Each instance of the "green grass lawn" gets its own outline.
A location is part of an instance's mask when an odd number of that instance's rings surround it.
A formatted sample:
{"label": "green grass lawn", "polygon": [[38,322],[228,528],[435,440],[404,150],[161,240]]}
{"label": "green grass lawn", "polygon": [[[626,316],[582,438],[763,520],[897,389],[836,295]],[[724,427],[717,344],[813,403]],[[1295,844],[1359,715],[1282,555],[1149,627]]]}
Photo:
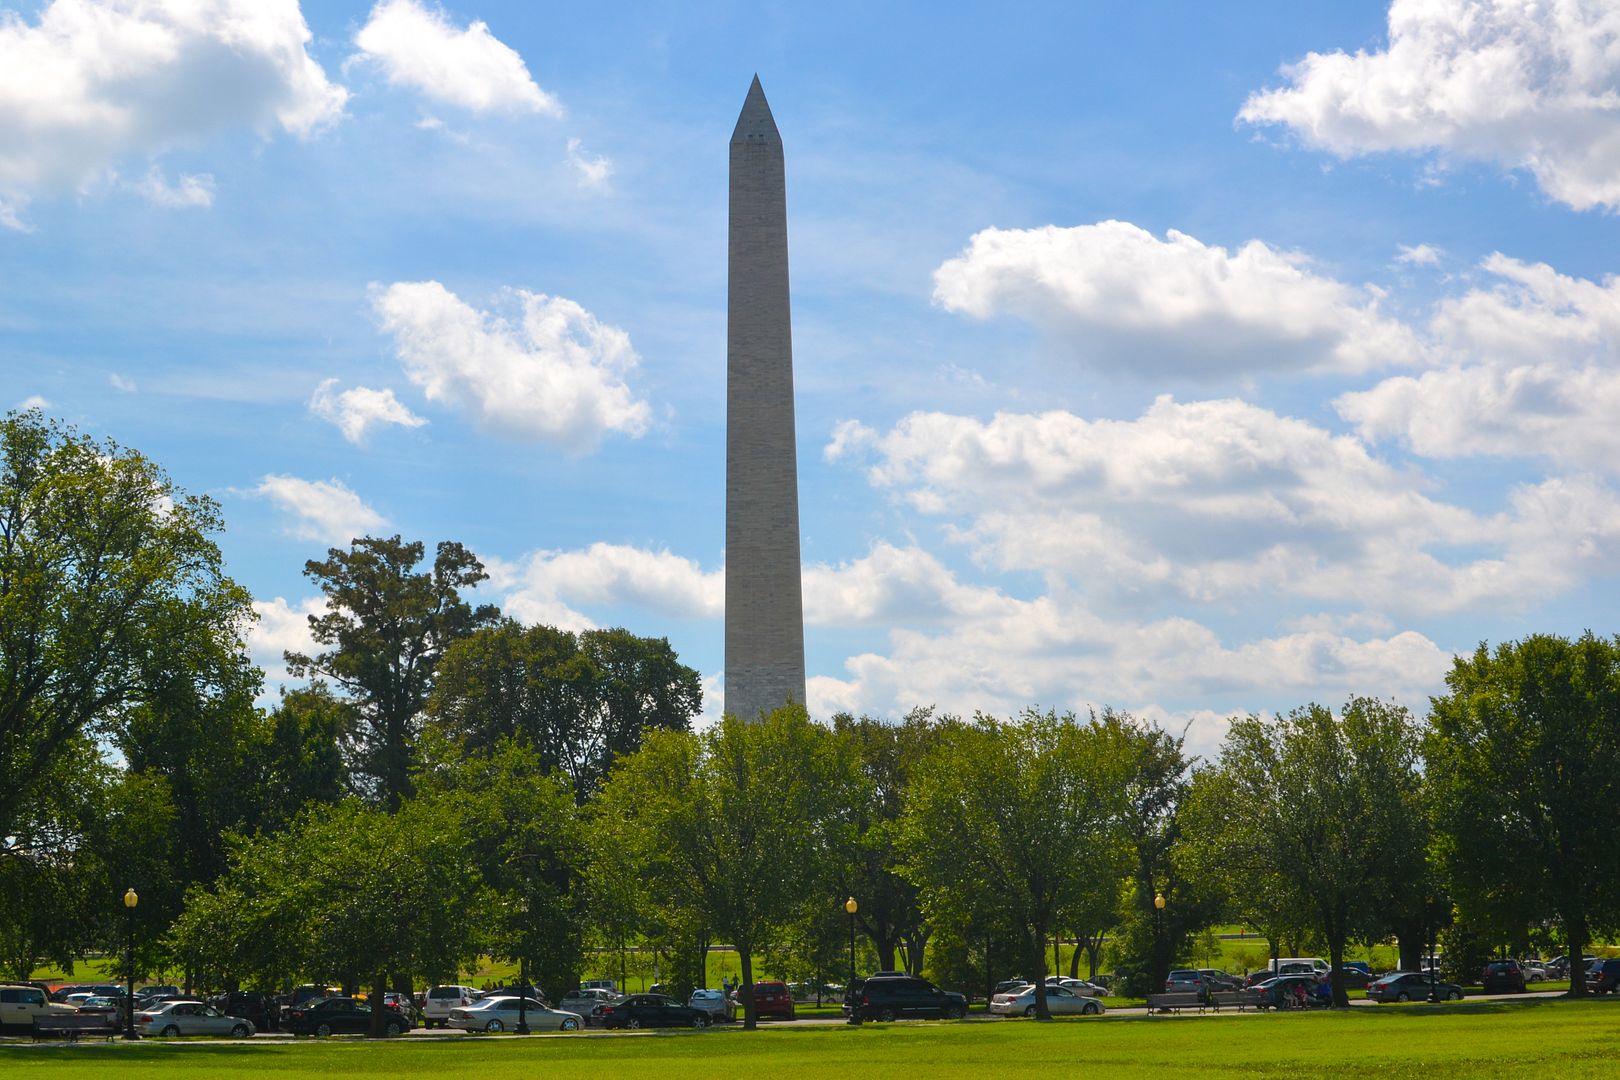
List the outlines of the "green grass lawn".
{"label": "green grass lawn", "polygon": [[872,1077],[905,1074],[979,1079],[1016,1072],[1160,1079],[1168,1075],[1291,1077],[1346,1074],[1401,1078],[1608,1077],[1620,1055],[1620,1001],[1573,1002],[1549,999],[1529,1002],[1366,1008],[1322,1014],[1072,1020],[1043,1024],[1022,1020],[821,1027],[773,1025],[752,1035],[736,1029],[623,1036],[501,1037],[396,1041],[378,1044],[355,1040],[248,1045],[92,1044],[58,1048],[0,1046],[0,1072],[10,1080],[87,1080],[113,1074],[133,1078],[231,1077],[282,1080],[324,1076],[425,1078],[475,1076],[482,1080],[528,1080],[536,1076],[656,1075],[661,1080],[712,1080],[716,1076]]}

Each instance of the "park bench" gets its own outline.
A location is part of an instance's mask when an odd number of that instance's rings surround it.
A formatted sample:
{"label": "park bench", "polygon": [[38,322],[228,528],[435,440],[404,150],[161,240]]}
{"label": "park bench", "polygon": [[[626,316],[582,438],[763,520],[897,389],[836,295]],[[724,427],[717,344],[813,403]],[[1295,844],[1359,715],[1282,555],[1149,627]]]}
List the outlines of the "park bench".
{"label": "park bench", "polygon": [[109,1014],[84,1014],[35,1015],[32,1022],[32,1036],[35,1042],[50,1039],[63,1039],[76,1042],[81,1035],[100,1036],[110,1040],[119,1034],[116,1018]]}
{"label": "park bench", "polygon": [[1222,1008],[1236,1007],[1240,1012],[1251,1006],[1259,1007],[1259,991],[1252,989],[1218,992],[1213,994],[1211,1004],[1217,1011]]}
{"label": "park bench", "polygon": [[1178,992],[1149,995],[1147,1001],[1150,1016],[1156,1012],[1164,1012],[1195,1007],[1202,1011],[1206,1006],[1201,994],[1197,992]]}

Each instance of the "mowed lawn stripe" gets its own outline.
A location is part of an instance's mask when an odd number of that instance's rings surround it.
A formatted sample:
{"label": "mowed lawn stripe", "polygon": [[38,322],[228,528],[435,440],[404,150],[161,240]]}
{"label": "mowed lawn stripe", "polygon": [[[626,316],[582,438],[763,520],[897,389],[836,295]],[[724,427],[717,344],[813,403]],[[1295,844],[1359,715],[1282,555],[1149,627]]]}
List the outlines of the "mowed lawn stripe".
{"label": "mowed lawn stripe", "polygon": [[263,1078],[476,1076],[482,1080],[532,1080],[537,1077],[650,1075],[665,1080],[764,1075],[803,1077],[904,1076],[983,1078],[1050,1069],[1063,1076],[1105,1068],[1110,1079],[1186,1075],[1282,1077],[1355,1074],[1382,1077],[1498,1078],[1506,1076],[1611,1077],[1620,1053],[1620,1001],[1550,1001],[1353,1010],[1322,1014],[999,1022],[872,1024],[860,1028],[775,1026],[751,1035],[737,1030],[610,1037],[586,1036],[278,1043],[274,1045],[94,1044],[57,1048],[11,1046],[0,1049],[0,1071],[8,1080],[197,1077]]}

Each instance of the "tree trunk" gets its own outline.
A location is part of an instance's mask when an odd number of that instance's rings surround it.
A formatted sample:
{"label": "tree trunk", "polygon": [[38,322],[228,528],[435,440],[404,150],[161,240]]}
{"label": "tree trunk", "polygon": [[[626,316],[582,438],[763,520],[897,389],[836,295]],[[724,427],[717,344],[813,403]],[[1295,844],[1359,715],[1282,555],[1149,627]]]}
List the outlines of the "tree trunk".
{"label": "tree trunk", "polygon": [[907,971],[912,975],[920,976],[923,970],[926,944],[932,934],[926,930],[920,930],[910,935],[902,934],[900,939],[906,958]]}
{"label": "tree trunk", "polygon": [[1079,978],[1078,974],[1080,959],[1082,952],[1082,942],[1086,940],[1081,935],[1075,934],[1075,947],[1071,956],[1069,967],[1069,978]]}
{"label": "tree trunk", "polygon": [[368,1037],[377,1038],[384,1036],[385,1028],[386,1009],[384,1003],[387,986],[387,974],[380,971],[374,974],[369,1000],[370,1010]]}
{"label": "tree trunk", "polygon": [[1335,1008],[1349,1008],[1349,1002],[1343,976],[1344,934],[1336,931],[1330,938],[1329,945],[1330,982],[1332,995],[1332,1003]]}
{"label": "tree trunk", "polygon": [[1419,971],[1423,968],[1422,959],[1427,944],[1422,929],[1409,926],[1398,932],[1398,969],[1404,971]]}
{"label": "tree trunk", "polygon": [[878,956],[880,970],[887,971],[897,970],[895,966],[895,942],[891,939],[885,938],[879,939],[875,938],[874,943]]}
{"label": "tree trunk", "polygon": [[1586,966],[1582,959],[1586,942],[1586,926],[1583,905],[1576,904],[1566,922],[1566,938],[1570,983],[1570,997],[1582,997],[1587,994],[1586,977]]}
{"label": "tree trunk", "polygon": [[744,1009],[744,1029],[752,1031],[757,1028],[757,1016],[753,996],[753,983],[751,949],[739,943],[737,947],[741,969],[741,979],[740,996]]}
{"label": "tree trunk", "polygon": [[1029,936],[1030,952],[1037,977],[1035,984],[1035,1002],[1036,1018],[1042,1020],[1050,1020],[1051,1016],[1047,999],[1045,978],[1047,973],[1045,959],[1046,944],[1044,936],[1044,927],[1038,924],[1033,927],[1033,933]]}

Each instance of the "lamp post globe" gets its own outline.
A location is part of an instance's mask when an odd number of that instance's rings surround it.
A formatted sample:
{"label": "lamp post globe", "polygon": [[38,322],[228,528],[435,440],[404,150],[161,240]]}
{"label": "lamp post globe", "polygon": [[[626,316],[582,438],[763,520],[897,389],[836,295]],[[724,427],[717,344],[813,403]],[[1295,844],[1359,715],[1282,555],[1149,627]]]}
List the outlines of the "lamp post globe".
{"label": "lamp post globe", "polygon": [[855,958],[855,917],[858,910],[858,903],[852,895],[846,900],[844,907],[849,917],[849,977],[846,989],[846,999],[849,1010],[848,1024],[859,1026],[861,1022],[859,1003],[855,996],[855,981],[856,977]]}
{"label": "lamp post globe", "polygon": [[127,944],[126,961],[127,995],[125,1003],[125,1014],[126,1020],[124,1036],[125,1040],[134,1040],[136,1036],[134,1025],[134,1012],[135,1008],[134,993],[134,914],[140,898],[133,887],[126,889],[123,900],[127,913]]}

